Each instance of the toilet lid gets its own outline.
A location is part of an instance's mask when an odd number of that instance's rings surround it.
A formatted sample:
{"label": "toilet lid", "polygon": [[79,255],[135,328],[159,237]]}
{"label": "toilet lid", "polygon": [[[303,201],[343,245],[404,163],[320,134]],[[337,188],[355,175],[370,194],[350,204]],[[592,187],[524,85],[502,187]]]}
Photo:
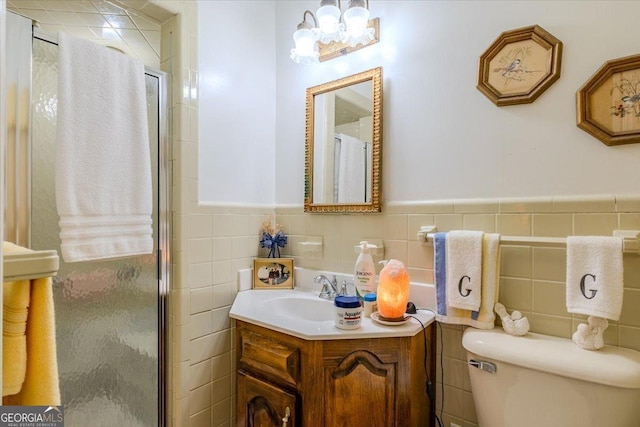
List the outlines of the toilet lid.
{"label": "toilet lid", "polygon": [[567,377],[621,388],[640,389],[640,352],[629,349],[604,345],[602,349],[595,351],[585,350],[578,347],[569,339],[529,333],[521,337],[509,335],[500,328],[485,330],[467,328],[464,332],[462,342],[464,348],[475,355],[531,369]]}

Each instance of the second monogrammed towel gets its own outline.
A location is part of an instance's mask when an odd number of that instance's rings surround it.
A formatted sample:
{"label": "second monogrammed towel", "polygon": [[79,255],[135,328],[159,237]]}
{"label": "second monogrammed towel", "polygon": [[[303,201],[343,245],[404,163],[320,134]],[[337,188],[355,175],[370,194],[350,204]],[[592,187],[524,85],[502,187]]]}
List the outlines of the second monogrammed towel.
{"label": "second monogrammed towel", "polygon": [[448,305],[452,307],[474,311],[478,311],[481,300],[482,248],[483,232],[477,231],[455,230],[448,233],[446,241],[446,278],[447,300]]}
{"label": "second monogrammed towel", "polygon": [[622,239],[618,237],[586,236],[572,236],[567,238],[567,268],[566,301],[568,312],[600,317],[618,321],[622,308],[623,294],[623,254]]}

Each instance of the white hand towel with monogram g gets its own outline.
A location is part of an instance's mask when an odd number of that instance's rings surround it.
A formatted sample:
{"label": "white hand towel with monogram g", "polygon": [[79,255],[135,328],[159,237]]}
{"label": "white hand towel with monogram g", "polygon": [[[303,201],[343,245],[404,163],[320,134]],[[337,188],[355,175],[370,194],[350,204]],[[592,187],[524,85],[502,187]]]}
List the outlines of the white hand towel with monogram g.
{"label": "white hand towel with monogram g", "polygon": [[623,243],[621,238],[617,237],[593,236],[569,236],[567,240],[567,268],[566,301],[568,312],[604,318],[617,321],[621,314],[623,298]]}
{"label": "white hand towel with monogram g", "polygon": [[477,231],[456,230],[448,232],[446,240],[446,261],[447,267],[446,280],[447,304],[452,307],[474,311],[478,311],[481,303],[482,257],[482,250],[483,232]]}

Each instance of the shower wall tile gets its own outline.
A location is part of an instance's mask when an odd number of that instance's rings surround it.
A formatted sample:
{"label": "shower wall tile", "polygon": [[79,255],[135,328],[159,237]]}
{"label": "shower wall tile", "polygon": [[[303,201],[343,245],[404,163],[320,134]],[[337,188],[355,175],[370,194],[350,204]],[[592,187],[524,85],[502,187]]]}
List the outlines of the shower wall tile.
{"label": "shower wall tile", "polygon": [[208,238],[204,238],[200,239],[191,239],[189,248],[191,257],[190,258],[192,263],[199,263],[206,262],[212,260],[213,248],[212,239]]}
{"label": "shower wall tile", "polygon": [[[433,269],[433,246],[424,244],[417,241],[408,241],[408,254],[406,260],[406,267],[412,268]],[[404,258],[397,258],[402,260]]]}
{"label": "shower wall tile", "polygon": [[212,285],[224,284],[233,281],[234,275],[238,270],[234,270],[232,266],[233,264],[231,260],[225,260],[221,261],[215,261],[211,264],[212,266]]}
{"label": "shower wall tile", "polygon": [[459,214],[436,214],[434,218],[436,227],[439,232],[444,232],[454,230],[458,230],[463,229],[463,215]]}
{"label": "shower wall tile", "polygon": [[526,278],[531,277],[533,267],[532,264],[532,248],[528,247],[512,246],[507,246],[505,245],[501,247],[501,276]]}
{"label": "shower wall tile", "polygon": [[212,231],[214,237],[227,237],[231,236],[232,224],[233,219],[232,215],[228,214],[211,214],[212,220]]}
{"label": "shower wall tile", "polygon": [[189,390],[193,390],[198,388],[211,382],[212,369],[211,368],[212,363],[210,359],[190,366],[189,365],[188,386]]}
{"label": "shower wall tile", "polygon": [[189,397],[179,398],[174,395],[173,398],[173,403],[171,411],[172,413],[172,420],[174,426],[190,426],[190,417],[188,408],[189,402]]}
{"label": "shower wall tile", "polygon": [[482,199],[471,199],[467,200],[457,200],[453,202],[453,209],[455,213],[471,214],[486,213],[494,213],[499,211],[499,201],[494,200]]}
{"label": "shower wall tile", "polygon": [[476,230],[491,233],[495,232],[496,228],[496,222],[494,214],[469,214],[464,216],[463,221],[463,229],[472,230]]}
{"label": "shower wall tile", "polygon": [[[408,236],[408,219],[407,215],[386,215],[384,221],[384,238],[392,240],[407,240]],[[354,223],[356,221],[356,217],[350,217],[350,222]],[[354,227],[355,230],[360,230],[361,228]]]}
{"label": "shower wall tile", "polygon": [[419,230],[421,226],[430,226],[435,225],[435,220],[434,215],[424,214],[408,214],[408,226],[407,233],[408,239],[414,238]]}
{"label": "shower wall tile", "polygon": [[205,311],[213,309],[213,291],[212,287],[205,287],[203,288],[199,288],[191,291],[191,315],[196,314]]}
{"label": "shower wall tile", "polygon": [[224,355],[215,356],[210,359],[211,365],[211,378],[220,378],[224,376],[230,375],[232,372],[232,358],[227,354],[222,354]]}
{"label": "shower wall tile", "polygon": [[206,262],[200,263],[194,263],[189,265],[189,283],[192,289],[199,288],[211,285],[213,281],[212,278],[212,263]]}
{"label": "shower wall tile", "polygon": [[533,305],[532,309],[537,313],[559,316],[567,316],[566,305],[566,288],[564,282],[555,282],[539,281],[533,280]]}
{"label": "shower wall tile", "polygon": [[188,397],[191,389],[189,382],[189,366],[188,362],[179,362],[180,369],[176,369],[173,376],[174,380],[173,382],[175,387],[174,389],[177,394],[181,397]]}
{"label": "shower wall tile", "polygon": [[632,230],[630,229],[636,230],[640,230],[640,214],[636,213],[620,213],[619,216],[619,229]]}
{"label": "shower wall tile", "polygon": [[532,228],[531,225],[531,214],[499,214],[497,217],[497,224],[496,228],[497,232],[504,235],[517,236],[530,236]]}
{"label": "shower wall tile", "polygon": [[190,416],[189,427],[209,427],[211,426],[210,422],[211,418],[211,408],[209,407],[204,410]]}
{"label": "shower wall tile", "polygon": [[558,237],[565,237],[573,234],[573,219],[571,214],[534,214],[532,217],[532,227],[533,235],[539,236]]}
{"label": "shower wall tile", "polygon": [[566,249],[562,248],[533,248],[533,277],[537,279],[557,281],[565,281],[566,277]]}
{"label": "shower wall tile", "polygon": [[620,323],[629,326],[640,327],[640,310],[637,308],[640,307],[640,290],[636,289],[625,289],[623,297],[623,304],[622,313],[620,317]]}
{"label": "shower wall tile", "polygon": [[587,212],[591,213],[598,212],[615,212],[616,198],[614,195],[604,195],[600,196],[585,196],[557,197],[553,198],[553,212],[570,212],[574,213]]}
{"label": "shower wall tile", "polygon": [[190,299],[190,290],[178,288],[171,290],[171,299],[170,304],[172,313],[174,318],[174,322],[178,325],[185,325],[189,323],[191,314]]}
{"label": "shower wall tile", "polygon": [[546,198],[543,197],[539,198],[512,198],[499,201],[500,209],[500,213],[534,213],[553,212],[553,202],[552,198]]}
{"label": "shower wall tile", "polygon": [[571,317],[545,315],[536,313],[532,313],[528,316],[532,332],[536,332],[547,335],[570,338],[573,332],[571,329],[572,325]]}
{"label": "shower wall tile", "polygon": [[640,199],[636,197],[632,196],[616,196],[616,212],[640,212]]}
{"label": "shower wall tile", "polygon": [[212,310],[211,323],[211,332],[217,332],[229,330],[231,327],[230,317],[229,316],[230,308],[228,305]]}
{"label": "shower wall tile", "polygon": [[619,326],[619,345],[622,347],[628,348],[640,351],[640,328],[621,326]]}
{"label": "shower wall tile", "polygon": [[190,333],[190,339],[193,340],[213,333],[213,311],[206,311],[204,312],[198,313],[191,316]]}
{"label": "shower wall tile", "polygon": [[231,427],[230,419],[231,411],[234,407],[231,397],[216,404],[211,407],[211,426],[224,426]]}
{"label": "shower wall tile", "polygon": [[507,307],[511,309],[530,311],[533,306],[533,285],[531,279],[502,277],[500,280],[499,300]]}
{"label": "shower wall tile", "polygon": [[634,254],[625,254],[623,258],[624,266],[624,284],[625,288],[636,289],[640,289],[640,257]]}
{"label": "shower wall tile", "polygon": [[227,375],[217,379],[212,382],[212,391],[211,400],[210,404],[215,405],[226,400],[231,396],[232,382],[232,375]]}
{"label": "shower wall tile", "polygon": [[574,214],[574,235],[599,235],[608,236],[612,235],[613,231],[618,228],[618,215],[614,213],[593,214],[589,213],[587,214]]}

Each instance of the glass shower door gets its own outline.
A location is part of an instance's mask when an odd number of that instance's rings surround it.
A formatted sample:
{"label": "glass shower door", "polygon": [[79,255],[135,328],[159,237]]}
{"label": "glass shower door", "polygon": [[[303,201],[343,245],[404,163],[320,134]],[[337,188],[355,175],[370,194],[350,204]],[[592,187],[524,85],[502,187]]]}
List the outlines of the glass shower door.
{"label": "glass shower door", "polygon": [[[153,221],[155,252],[150,255],[107,261],[84,262],[65,264],[61,257],[59,273],[54,279],[57,346],[61,393],[67,427],[106,426],[124,426],[129,427],[162,425],[161,377],[163,357],[161,347],[163,289],[159,277],[161,266],[158,255],[159,237],[163,227],[159,207],[160,134],[159,109],[160,84],[158,76],[146,75],[154,197]],[[70,166],[54,164],[57,96],[57,44],[33,38],[32,171],[32,216],[31,231],[32,249],[60,249],[58,218],[55,201],[54,168]]]}

